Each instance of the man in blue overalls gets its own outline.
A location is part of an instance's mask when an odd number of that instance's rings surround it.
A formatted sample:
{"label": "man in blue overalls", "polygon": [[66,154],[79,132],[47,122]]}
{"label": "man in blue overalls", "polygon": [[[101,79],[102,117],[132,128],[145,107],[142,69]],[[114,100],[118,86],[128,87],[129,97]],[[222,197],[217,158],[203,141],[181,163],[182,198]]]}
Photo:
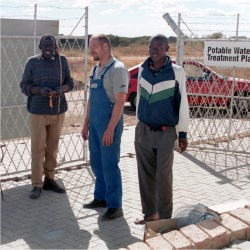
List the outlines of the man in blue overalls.
{"label": "man in blue overalls", "polygon": [[84,208],[94,209],[100,207],[108,207],[106,213],[102,216],[102,220],[111,220],[123,216],[122,203],[122,187],[120,170],[118,165],[120,157],[120,146],[123,127],[123,111],[128,85],[129,77],[128,72],[122,63],[116,59],[111,54],[111,49],[110,42],[107,36],[103,35],[92,36],[90,43],[90,49],[94,60],[100,62],[92,70],[90,78],[90,94],[88,104],[87,113],[82,132],[83,140],[89,139],[90,160],[92,170],[96,178],[94,194],[94,200],[88,204],[84,204]]}

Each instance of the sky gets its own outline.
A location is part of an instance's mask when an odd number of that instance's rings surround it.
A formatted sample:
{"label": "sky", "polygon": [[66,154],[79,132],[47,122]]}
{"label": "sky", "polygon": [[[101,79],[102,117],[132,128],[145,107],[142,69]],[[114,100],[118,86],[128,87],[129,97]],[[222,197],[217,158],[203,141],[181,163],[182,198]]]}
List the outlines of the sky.
{"label": "sky", "polygon": [[[236,35],[237,17],[239,13],[239,36],[244,36],[250,38],[250,7],[249,0],[149,0],[56,0],[24,0],[20,1],[14,0],[1,0],[1,18],[34,19],[34,4],[37,3],[37,19],[51,20],[59,20],[60,24],[60,28],[59,33],[66,35],[70,34],[84,13],[85,7],[88,7],[88,26],[89,34],[100,34],[98,33],[110,34],[127,37],[150,36],[161,33],[167,36],[177,36],[163,18],[164,13],[169,13],[176,23],[178,20],[178,12],[182,17],[181,28],[185,35],[192,37],[203,37],[220,31],[227,38]],[[75,30],[71,35],[84,36],[84,17]]]}

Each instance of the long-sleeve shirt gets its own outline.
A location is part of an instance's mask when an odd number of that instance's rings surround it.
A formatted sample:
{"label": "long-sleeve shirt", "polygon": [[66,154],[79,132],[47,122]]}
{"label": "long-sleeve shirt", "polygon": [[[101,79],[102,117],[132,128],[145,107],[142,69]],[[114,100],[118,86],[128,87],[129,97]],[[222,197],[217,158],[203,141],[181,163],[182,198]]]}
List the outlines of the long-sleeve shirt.
{"label": "long-sleeve shirt", "polygon": [[58,54],[57,54],[48,60],[44,59],[41,55],[37,55],[32,57],[27,60],[20,85],[22,91],[28,98],[27,105],[27,109],[30,113],[39,114],[50,114],[52,115],[67,112],[67,102],[64,94],[60,96],[60,104],[59,101],[59,97],[52,97],[52,101],[53,107],[50,107],[50,97],[39,94],[31,94],[31,87],[47,87],[53,90],[57,87],[61,85],[67,85],[69,90],[72,90],[74,86],[73,80],[71,76],[67,60],[65,56],[60,55],[61,63],[60,63]]}

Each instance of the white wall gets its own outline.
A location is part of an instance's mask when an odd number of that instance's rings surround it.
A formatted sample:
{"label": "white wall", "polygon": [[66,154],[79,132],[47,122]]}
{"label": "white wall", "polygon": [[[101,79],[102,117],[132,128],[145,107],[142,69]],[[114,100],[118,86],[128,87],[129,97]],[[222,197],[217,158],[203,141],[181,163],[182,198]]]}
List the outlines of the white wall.
{"label": "white wall", "polygon": [[[1,35],[4,36],[33,36],[33,34],[34,20],[16,19],[8,19],[2,18],[0,19],[1,25]],[[58,35],[59,29],[59,20],[37,20],[36,29],[36,34],[37,36],[41,36],[46,33],[50,33],[56,36]]]}
{"label": "white wall", "polygon": [[[33,29],[33,20],[7,19],[0,19],[1,31],[1,61],[0,59],[1,67],[1,75],[0,79],[1,83],[0,89],[1,101],[0,111],[1,127],[0,139],[3,140],[15,138],[29,137],[29,115],[26,109],[26,97],[22,94],[19,86],[26,60],[34,54]],[[37,20],[37,33],[36,46],[38,48],[39,38],[46,33],[50,33],[56,36],[58,35],[59,27],[59,21]],[[38,54],[40,49],[36,48]]]}

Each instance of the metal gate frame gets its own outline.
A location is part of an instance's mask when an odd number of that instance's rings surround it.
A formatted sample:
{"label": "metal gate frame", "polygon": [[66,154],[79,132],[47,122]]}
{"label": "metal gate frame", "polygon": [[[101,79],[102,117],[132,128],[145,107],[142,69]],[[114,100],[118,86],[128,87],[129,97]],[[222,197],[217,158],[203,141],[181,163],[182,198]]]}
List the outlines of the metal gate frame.
{"label": "metal gate frame", "polygon": [[[229,69],[233,78],[233,85],[230,97],[230,103],[229,108],[226,103],[221,106],[213,105],[207,106],[197,105],[196,112],[192,112],[192,108],[190,111],[191,121],[189,135],[189,143],[188,152],[192,154],[195,158],[200,159],[200,162],[208,165],[215,169],[219,167],[221,171],[225,171],[229,169],[234,168],[244,167],[249,175],[250,170],[250,109],[244,117],[240,114],[239,108],[235,109],[234,104],[244,100],[248,103],[246,108],[249,107],[250,99],[250,94],[248,91],[247,95],[240,94],[236,96],[233,90],[236,79],[236,67],[234,67]],[[179,49],[178,47],[176,56],[182,57],[175,61],[183,63],[191,61],[203,63],[203,57],[192,57],[185,55],[185,47],[187,47],[189,43],[204,44],[205,39],[188,39],[180,36]],[[210,95],[203,97],[204,99],[209,98],[215,99],[211,91]],[[226,70],[219,67],[215,70]],[[244,69],[237,69],[239,72]],[[213,109],[213,112],[207,109]],[[198,49],[196,45],[194,49]]]}
{"label": "metal gate frame", "polygon": [[[24,37],[20,36],[2,36],[1,39],[1,94],[4,90],[5,95],[1,99],[1,108],[0,112],[1,118],[1,149],[1,166],[0,173],[1,179],[11,176],[13,177],[21,176],[30,171],[31,155],[30,151],[29,124],[28,119],[29,115],[26,109],[26,99],[20,90],[19,85],[26,60],[36,52],[36,47],[40,38],[37,36]],[[85,165],[88,157],[87,150],[87,145],[79,135],[79,129],[81,129],[86,113],[87,100],[88,70],[88,13],[88,7],[86,7],[84,16],[85,18],[85,36],[61,36],[55,37],[61,47],[63,53],[72,48],[70,46],[79,48],[77,58],[82,58],[83,62],[82,66],[83,76],[82,87],[75,86],[74,90],[66,94],[69,108],[66,114],[65,122],[63,132],[60,138],[58,156],[59,168],[67,168],[73,166],[78,166]],[[10,138],[4,138],[4,133],[9,129]],[[79,45],[79,40],[84,41]],[[73,43],[68,42],[73,39]],[[18,89],[19,93],[14,92]],[[64,44],[61,40],[65,40]],[[4,121],[6,124],[2,126]]]}

